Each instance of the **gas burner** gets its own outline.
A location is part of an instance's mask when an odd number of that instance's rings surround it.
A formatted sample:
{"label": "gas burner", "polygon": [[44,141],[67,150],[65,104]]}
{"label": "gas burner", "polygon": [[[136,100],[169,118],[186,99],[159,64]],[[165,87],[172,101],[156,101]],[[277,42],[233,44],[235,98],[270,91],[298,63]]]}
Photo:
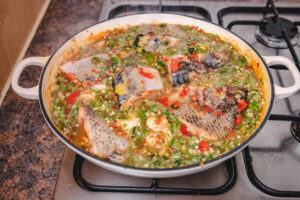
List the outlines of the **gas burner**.
{"label": "gas burner", "polygon": [[293,121],[290,128],[291,130],[291,132],[294,138],[299,142],[300,142],[300,121]]}
{"label": "gas burner", "polygon": [[255,34],[258,41],[263,44],[269,47],[282,49],[283,48],[288,48],[287,43],[283,36],[282,32],[285,28],[288,37],[290,41],[293,46],[297,44],[298,38],[298,30],[296,26],[289,20],[281,17],[277,17],[273,16],[275,17],[267,17],[262,20],[261,23],[257,29]]}

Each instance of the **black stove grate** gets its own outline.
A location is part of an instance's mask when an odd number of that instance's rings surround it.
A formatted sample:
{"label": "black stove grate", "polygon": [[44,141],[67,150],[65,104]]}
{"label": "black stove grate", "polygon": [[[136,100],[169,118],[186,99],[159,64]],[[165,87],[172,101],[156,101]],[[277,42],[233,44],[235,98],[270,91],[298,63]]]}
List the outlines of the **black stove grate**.
{"label": "black stove grate", "polygon": [[[252,164],[253,159],[252,158],[249,147],[246,147],[243,151],[243,155],[245,167],[248,178],[253,185],[258,189],[264,193],[272,196],[279,197],[287,197],[285,198],[292,197],[300,197],[300,191],[287,191],[277,190],[270,187],[266,185],[256,176],[254,168]],[[292,121],[292,123],[298,122],[300,121],[300,117],[299,116],[287,115],[275,115],[275,114],[270,116],[269,120],[286,121]]]}
{"label": "black stove grate", "polygon": [[82,166],[85,159],[78,155],[76,156],[73,168],[73,176],[77,184],[84,189],[89,191],[98,192],[119,192],[140,193],[144,193],[167,194],[175,194],[198,195],[217,195],[222,194],[228,191],[235,185],[237,178],[237,173],[235,161],[235,158],[232,158],[226,161],[225,164],[228,177],[227,181],[221,186],[214,188],[205,189],[199,188],[171,188],[159,187],[159,179],[155,178],[152,179],[152,184],[148,187],[140,187],[118,186],[98,185],[92,184],[85,180],[81,173]]}
{"label": "black stove grate", "polygon": [[[223,26],[224,26],[224,22],[223,20],[224,16],[232,14],[242,13],[245,14],[262,14],[263,19],[264,18],[269,14],[273,14],[275,19],[277,18],[280,19],[278,14],[288,14],[299,15],[300,17],[300,8],[298,7],[282,7],[276,8],[275,4],[274,4],[273,0],[268,0],[266,7],[229,7],[221,9],[217,14],[219,24]],[[293,58],[295,64],[299,70],[300,72],[300,63],[290,38],[289,36],[290,34],[289,30],[286,30],[284,27],[282,30],[282,34],[281,36],[286,43],[286,46],[289,50]],[[261,27],[265,25],[265,21],[243,20],[236,20],[228,23],[227,27],[230,31],[231,30],[233,26],[242,25],[253,25]],[[279,69],[287,69],[283,66],[277,65],[272,68]],[[291,23],[296,26],[300,26],[300,21],[296,21]],[[279,49],[282,47],[278,47],[268,46],[270,47]],[[294,30],[296,31],[298,35],[298,30]]]}
{"label": "black stove grate", "polygon": [[114,8],[109,12],[108,19],[110,19],[114,18],[118,16],[121,16],[133,14],[154,13],[171,13],[178,14],[178,13],[189,16],[203,19],[211,22],[211,16],[209,12],[205,9],[201,7],[196,6],[196,5],[192,6],[176,5],[140,5],[142,4],[136,5],[132,5],[126,4],[128,5],[121,5]]}

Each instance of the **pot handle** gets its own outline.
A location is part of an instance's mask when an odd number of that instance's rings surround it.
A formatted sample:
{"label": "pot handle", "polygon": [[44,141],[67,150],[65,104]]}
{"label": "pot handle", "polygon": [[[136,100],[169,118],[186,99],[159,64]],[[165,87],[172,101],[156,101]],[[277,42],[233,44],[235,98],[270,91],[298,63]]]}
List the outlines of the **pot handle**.
{"label": "pot handle", "polygon": [[39,66],[44,67],[49,58],[50,57],[30,57],[22,60],[16,67],[13,73],[12,80],[12,87],[15,92],[19,95],[25,98],[30,99],[38,99],[38,85],[34,87],[30,88],[24,88],[20,86],[19,85],[19,79],[21,74],[26,67],[31,65],[35,65]]}
{"label": "pot handle", "polygon": [[285,57],[281,56],[264,56],[264,59],[269,66],[271,65],[280,64],[286,66],[291,73],[293,77],[294,81],[294,83],[292,86],[286,87],[281,87],[274,83],[275,87],[275,97],[279,99],[285,98],[290,96],[297,92],[299,90],[300,86],[300,73],[298,69],[294,63],[289,59]]}

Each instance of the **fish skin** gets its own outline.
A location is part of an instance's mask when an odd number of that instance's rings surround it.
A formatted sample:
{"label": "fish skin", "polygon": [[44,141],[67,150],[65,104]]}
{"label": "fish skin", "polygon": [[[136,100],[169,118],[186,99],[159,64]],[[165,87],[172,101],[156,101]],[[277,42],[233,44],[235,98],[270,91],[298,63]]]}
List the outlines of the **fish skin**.
{"label": "fish skin", "polygon": [[165,48],[173,46],[178,42],[181,40],[171,36],[167,36],[161,37],[153,32],[149,32],[147,33],[138,33],[133,43],[136,47],[140,47],[144,49],[145,51],[156,52],[157,52]]}
{"label": "fish skin", "polygon": [[[231,109],[226,112],[221,116],[217,118],[213,114],[209,113],[205,114],[197,112],[193,109],[190,108],[187,104],[183,104],[179,109],[175,110],[173,110],[174,115],[182,122],[188,126],[192,131],[197,132],[205,137],[209,139],[220,139],[224,138],[228,135],[230,128],[231,130],[234,126],[234,122],[233,121],[236,116],[236,112],[232,109]],[[225,130],[224,127],[227,127],[228,130]]]}
{"label": "fish skin", "polygon": [[[157,69],[146,67],[139,66],[137,67],[127,67],[124,71],[119,73],[116,77],[113,82],[113,91],[119,104],[120,104],[122,109],[130,106],[136,101],[144,99],[148,97],[153,94],[153,93],[163,89],[163,83],[159,73]],[[154,77],[152,78],[148,78],[140,74],[139,71],[141,68],[144,72],[151,73]]]}
{"label": "fish skin", "polygon": [[[216,88],[209,88],[202,86],[190,86],[189,94],[181,98],[177,98],[181,95],[177,95],[183,90],[183,86],[179,86],[175,88],[175,90],[170,93],[169,101],[171,101],[169,105],[170,109],[174,114],[182,123],[186,124],[193,133],[199,134],[209,139],[224,139],[235,126],[234,121],[238,114],[238,100],[246,100],[247,96],[247,91],[246,89],[235,86],[228,85],[228,86]],[[208,105],[211,110],[212,111],[208,112],[202,109],[202,108]],[[193,95],[197,96],[198,100],[196,101],[190,100]],[[173,104],[176,100],[176,106]],[[219,111],[221,114],[217,114]],[[239,95],[238,98],[235,96]],[[178,100],[180,104],[178,105]],[[194,108],[197,107],[197,110]]]}
{"label": "fish skin", "polygon": [[173,73],[171,69],[171,62],[169,62],[168,67],[168,71],[170,80],[174,87],[175,86],[187,83],[189,83],[191,79],[195,78],[198,74],[203,74],[208,73],[214,70],[219,68],[225,63],[226,63],[228,58],[223,55],[215,53],[208,53],[204,54],[197,54],[198,58],[189,58],[185,56],[181,55],[176,55],[173,59],[181,58],[181,60],[178,60],[179,64],[179,67],[177,72]]}
{"label": "fish skin", "polygon": [[66,75],[71,77],[83,84],[95,81],[98,77],[96,77],[96,73],[94,72],[98,72],[101,71],[100,75],[100,78],[105,78],[106,74],[104,71],[99,70],[99,66],[98,66],[92,62],[92,58],[95,57],[99,57],[97,58],[102,59],[109,60],[109,58],[106,54],[102,54],[100,55],[92,56],[75,61],[72,61],[65,64],[61,67],[61,69]]}
{"label": "fish skin", "polygon": [[106,121],[87,105],[82,105],[79,110],[79,120],[83,123],[84,129],[87,135],[88,141],[88,146],[91,153],[98,156],[102,158],[107,158],[114,162],[120,163],[125,160],[125,156],[123,153],[128,147],[130,143],[126,139],[118,136],[107,126]]}

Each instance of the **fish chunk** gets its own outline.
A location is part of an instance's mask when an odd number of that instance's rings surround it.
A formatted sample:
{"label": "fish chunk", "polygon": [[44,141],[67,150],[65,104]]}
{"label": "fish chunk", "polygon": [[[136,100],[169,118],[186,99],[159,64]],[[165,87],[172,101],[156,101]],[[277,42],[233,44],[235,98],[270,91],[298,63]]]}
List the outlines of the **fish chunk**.
{"label": "fish chunk", "polygon": [[[170,93],[169,101],[171,110],[180,121],[188,126],[192,133],[211,139],[224,139],[234,127],[235,125],[234,121],[246,107],[240,108],[238,103],[242,101],[246,102],[247,94],[247,90],[236,86],[231,86],[229,85],[225,87],[213,88],[209,88],[201,86],[180,86]],[[183,96],[182,97],[183,91],[185,91]]]}
{"label": "fish chunk", "polygon": [[81,122],[83,123],[84,129],[87,135],[88,141],[88,146],[91,153],[98,156],[102,158],[106,158],[114,162],[120,163],[125,160],[125,155],[122,153],[129,147],[129,141],[124,138],[117,136],[114,132],[110,130],[103,118],[99,116],[96,112],[86,105],[81,105],[79,112],[79,117]]}
{"label": "fish chunk", "polygon": [[102,70],[101,69],[100,65],[104,62],[106,66],[110,62],[109,57],[105,54],[101,54],[103,55],[98,55],[85,58],[76,61],[72,61],[63,65],[61,69],[67,77],[76,83],[81,84],[88,84],[95,81],[96,80],[102,79],[107,77],[107,74]]}
{"label": "fish chunk", "polygon": [[147,51],[153,52],[157,52],[167,47],[169,47],[173,46],[180,41],[180,40],[174,37],[168,36],[161,36],[157,35],[153,32],[149,32],[145,34],[143,33],[138,34],[135,39],[133,43],[136,47],[140,47]]}
{"label": "fish chunk", "polygon": [[204,54],[197,54],[191,55],[187,57],[182,55],[175,55],[177,56],[171,58],[168,63],[168,68],[169,76],[170,80],[174,87],[175,86],[180,85],[185,83],[189,83],[192,79],[196,78],[198,74],[203,74],[208,73],[214,70],[219,68],[224,64],[226,63],[227,59],[226,57],[220,54],[216,53],[208,53]]}
{"label": "fish chunk", "polygon": [[128,67],[122,72],[117,75],[113,82],[113,88],[114,94],[118,102],[121,106],[123,108],[131,106],[135,101],[144,99],[155,93],[163,88],[163,83],[159,73],[157,69],[146,67],[140,66],[136,67]]}

